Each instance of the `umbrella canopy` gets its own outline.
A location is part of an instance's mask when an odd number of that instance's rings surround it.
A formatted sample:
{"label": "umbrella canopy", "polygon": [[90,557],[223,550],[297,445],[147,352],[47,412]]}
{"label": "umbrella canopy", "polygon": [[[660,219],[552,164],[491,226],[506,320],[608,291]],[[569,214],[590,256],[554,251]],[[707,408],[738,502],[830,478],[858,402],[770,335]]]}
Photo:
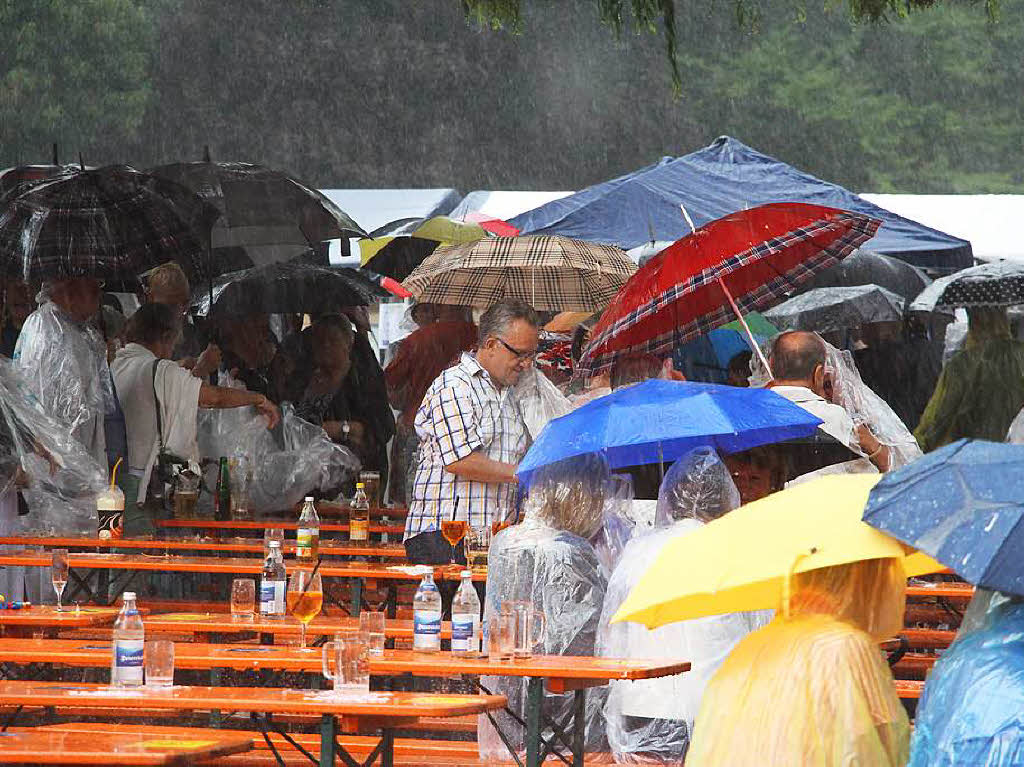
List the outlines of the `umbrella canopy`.
{"label": "umbrella canopy", "polygon": [[910,554],[898,541],[860,521],[869,492],[879,475],[850,474],[827,476],[786,489],[746,505],[670,542],[635,586],[612,621],[636,621],[652,628],[676,621],[732,612],[779,608],[789,574],[870,559],[902,558],[908,577],[941,570],[943,566],[916,551]]}
{"label": "umbrella canopy", "polygon": [[[320,313],[337,311],[341,306],[368,305],[390,295],[365,274],[356,269],[328,268],[299,263],[276,263],[221,275],[215,282],[213,288],[213,313],[220,315],[240,315],[256,313]],[[209,314],[209,292],[204,288],[197,292],[194,298],[197,314]]]}
{"label": "umbrella canopy", "polygon": [[1024,446],[981,441],[959,440],[934,451],[899,470],[886,475],[873,490],[863,516],[865,522],[927,553],[969,581],[983,587],[1024,595],[1024,497]]}
{"label": "umbrella canopy", "polygon": [[765,318],[783,330],[811,330],[821,333],[839,331],[869,323],[902,321],[906,301],[903,297],[876,285],[864,285],[849,287],[822,287],[800,294],[764,312]]}
{"label": "umbrella canopy", "polygon": [[[705,381],[713,383],[726,383],[729,363],[738,353],[751,351],[750,342],[741,323],[736,320],[689,341],[673,350],[675,369],[683,372],[688,380]],[[761,346],[780,331],[756,311],[744,316],[757,344]]]}
{"label": "umbrella canopy", "polygon": [[972,267],[936,280],[924,289],[910,305],[910,310],[927,312],[958,307],[1001,307],[1024,304],[1024,263],[997,261]]}
{"label": "umbrella canopy", "polygon": [[813,437],[823,421],[768,389],[744,389],[720,385],[658,380],[650,380],[639,384],[622,388],[588,403],[568,414],[549,422],[520,463],[517,473],[524,482],[536,468],[586,453],[604,452],[611,468],[672,461],[694,447],[709,445],[722,452],[733,453],[759,446],[791,439]]}
{"label": "umbrella canopy", "polygon": [[428,219],[414,219],[399,221],[374,232],[375,236],[359,241],[361,265],[371,270],[400,281],[405,279],[417,266],[441,244],[457,244],[473,242],[489,235],[479,224],[456,221],[444,216],[436,216]]}
{"label": "umbrella canopy", "polygon": [[578,366],[583,370],[598,370],[610,367],[618,356],[630,353],[664,354],[676,345],[715,328],[736,316],[728,297],[734,299],[737,310],[744,313],[769,307],[797,288],[815,272],[839,262],[878,229],[879,221],[826,207],[796,203],[775,203],[732,214],[705,225],[652,258],[628,281],[604,313]]}
{"label": "umbrella canopy", "polygon": [[414,270],[403,284],[419,301],[467,306],[488,307],[506,298],[520,298],[540,310],[596,311],[603,309],[635,270],[635,266],[620,249],[556,236],[490,237],[467,244],[439,248]]}
{"label": "umbrella canopy", "polygon": [[0,199],[0,271],[28,282],[77,277],[118,278],[138,275],[163,262],[176,261],[194,278],[205,273],[206,254],[202,242],[218,212],[179,184],[139,172],[128,166],[109,166],[93,170],[69,171],[50,178],[20,184]]}
{"label": "umbrella canopy", "polygon": [[222,216],[212,230],[212,247],[240,246],[244,248],[256,266],[286,260],[325,240],[366,235],[356,222],[324,195],[284,173],[253,164],[237,162],[171,163],[150,169],[150,173],[186,186],[219,210]]}
{"label": "umbrella canopy", "polygon": [[914,298],[933,281],[919,268],[897,258],[861,249],[857,251],[834,266],[816,273],[804,287],[810,289],[825,287],[846,287],[860,285],[878,285],[909,300]]}

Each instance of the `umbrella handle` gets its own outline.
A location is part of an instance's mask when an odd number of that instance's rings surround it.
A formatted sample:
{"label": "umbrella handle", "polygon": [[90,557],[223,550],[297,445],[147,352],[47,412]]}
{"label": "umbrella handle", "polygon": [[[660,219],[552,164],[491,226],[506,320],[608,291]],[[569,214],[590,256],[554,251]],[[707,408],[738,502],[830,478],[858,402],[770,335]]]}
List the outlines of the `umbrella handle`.
{"label": "umbrella handle", "polygon": [[757,355],[768,374],[769,379],[774,378],[769,364],[762,351],[758,345],[746,320],[740,311],[733,297],[720,276],[717,280],[738,319],[745,331],[750,346],[753,352]]}

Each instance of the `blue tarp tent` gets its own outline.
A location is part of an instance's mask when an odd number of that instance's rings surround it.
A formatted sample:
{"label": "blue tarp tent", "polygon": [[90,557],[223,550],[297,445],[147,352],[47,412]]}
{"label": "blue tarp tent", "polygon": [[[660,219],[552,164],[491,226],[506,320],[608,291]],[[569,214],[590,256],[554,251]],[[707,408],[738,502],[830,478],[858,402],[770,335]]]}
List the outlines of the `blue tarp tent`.
{"label": "blue tarp tent", "polygon": [[613,180],[601,183],[517,216],[510,221],[525,234],[556,234],[633,249],[652,241],[675,241],[691,231],[679,208],[682,204],[697,227],[733,212],[771,202],[792,201],[818,204],[870,215],[884,221],[876,237],[864,244],[863,249],[895,256],[920,267],[948,272],[973,265],[971,243],[893,214],[832,183],[828,183],[759,152],[726,135],[702,150],[678,158],[664,157],[659,162]]}

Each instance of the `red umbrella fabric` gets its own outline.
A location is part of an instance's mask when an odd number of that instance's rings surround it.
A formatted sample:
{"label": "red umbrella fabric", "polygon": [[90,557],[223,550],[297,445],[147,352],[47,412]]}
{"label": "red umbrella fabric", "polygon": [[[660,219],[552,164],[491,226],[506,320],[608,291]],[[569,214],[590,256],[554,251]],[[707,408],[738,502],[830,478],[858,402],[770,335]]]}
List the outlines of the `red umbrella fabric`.
{"label": "red umbrella fabric", "polygon": [[742,314],[767,308],[782,300],[816,272],[835,264],[873,236],[881,224],[878,220],[832,208],[800,203],[772,203],[740,212],[712,221],[650,259],[629,279],[606,309],[578,366],[580,370],[597,371],[610,367],[618,357],[636,353],[661,354],[736,317],[726,289]]}
{"label": "red umbrella fabric", "polygon": [[467,214],[464,218],[465,221],[475,223],[491,234],[501,237],[516,236],[520,234],[520,230],[502,219],[495,218],[475,211]]}

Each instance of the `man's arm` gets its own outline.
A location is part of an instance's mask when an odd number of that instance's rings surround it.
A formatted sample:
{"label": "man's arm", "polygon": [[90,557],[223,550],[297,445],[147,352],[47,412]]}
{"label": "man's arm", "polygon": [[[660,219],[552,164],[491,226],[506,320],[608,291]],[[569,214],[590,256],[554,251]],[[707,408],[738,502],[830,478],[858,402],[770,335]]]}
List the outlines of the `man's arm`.
{"label": "man's arm", "polygon": [[856,429],[856,433],[860,447],[867,457],[882,474],[890,470],[891,463],[890,449],[876,438],[866,424],[861,424]]}
{"label": "man's arm", "polygon": [[516,481],[515,474],[516,466],[512,464],[496,461],[487,457],[479,451],[474,451],[467,456],[459,460],[445,466],[445,470],[463,479],[488,483],[511,483]]}
{"label": "man's arm", "polygon": [[268,428],[273,428],[280,419],[280,413],[276,406],[261,394],[244,390],[227,387],[218,387],[203,383],[200,390],[198,406],[206,408],[232,408],[252,406],[269,420]]}

